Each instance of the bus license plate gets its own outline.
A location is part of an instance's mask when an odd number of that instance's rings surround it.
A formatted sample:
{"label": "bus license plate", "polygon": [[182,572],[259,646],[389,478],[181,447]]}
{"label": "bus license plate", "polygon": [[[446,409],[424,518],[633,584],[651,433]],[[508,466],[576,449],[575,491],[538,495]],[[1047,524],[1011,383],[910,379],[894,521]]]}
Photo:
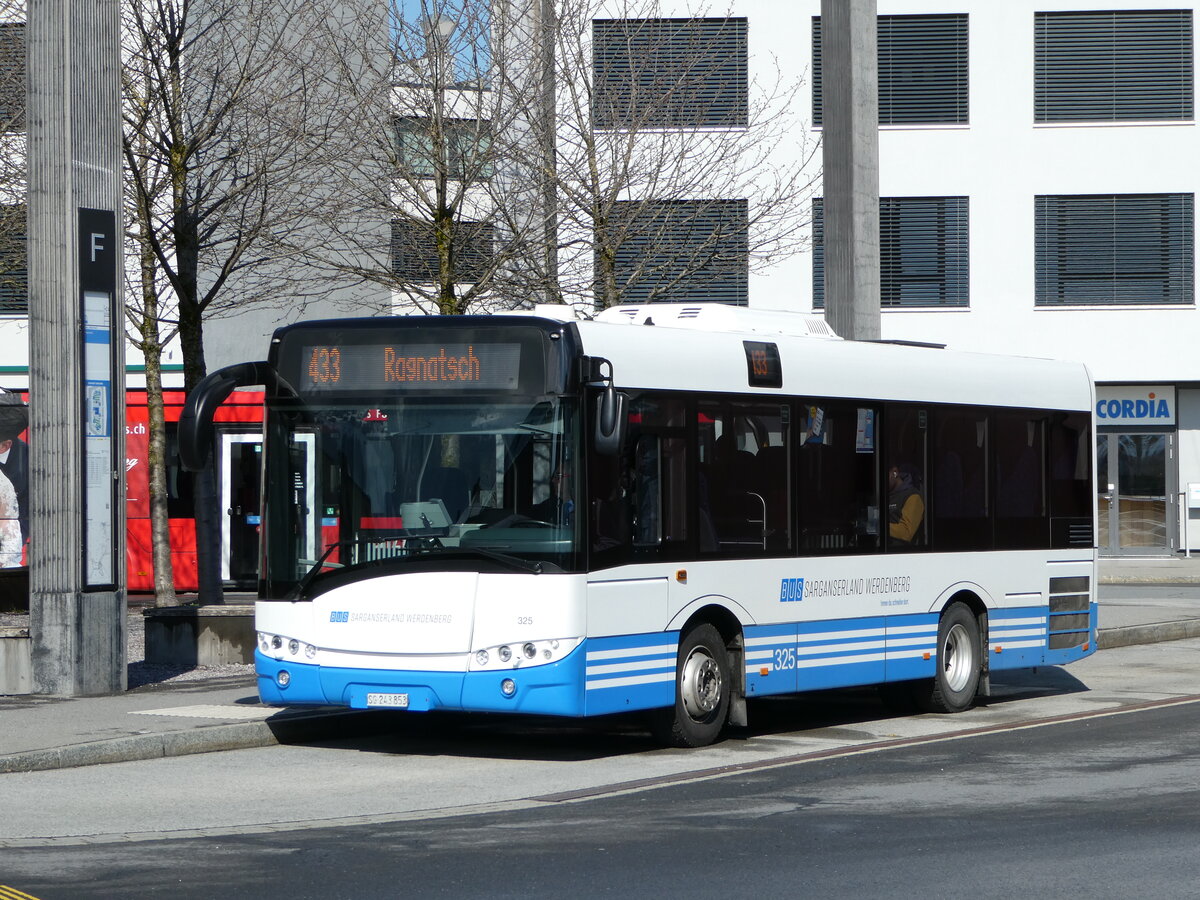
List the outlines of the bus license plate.
{"label": "bus license plate", "polygon": [[407,708],[409,705],[409,694],[405,693],[367,693],[367,707],[376,707]]}

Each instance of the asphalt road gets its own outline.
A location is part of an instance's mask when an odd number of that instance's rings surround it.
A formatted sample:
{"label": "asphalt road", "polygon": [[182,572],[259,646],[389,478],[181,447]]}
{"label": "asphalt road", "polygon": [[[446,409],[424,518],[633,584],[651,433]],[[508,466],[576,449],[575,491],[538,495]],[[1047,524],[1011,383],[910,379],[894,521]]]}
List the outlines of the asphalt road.
{"label": "asphalt road", "polygon": [[703,751],[658,750],[636,720],[601,720],[591,723],[480,717],[398,716],[392,733],[312,744],[0,776],[0,882],[43,900],[80,897],[379,897],[607,895],[727,896],[830,893],[834,896],[1010,896],[1031,891],[1047,896],[1200,896],[1196,748],[1200,746],[1200,639],[1108,650],[1067,669],[1045,669],[1002,680],[989,701],[959,716],[890,715],[872,691],[829,692],[754,704],[749,728]]}
{"label": "asphalt road", "polygon": [[460,816],[187,840],[7,849],[3,853],[4,882],[44,900],[126,897],[315,898],[629,896],[747,897],[754,896],[951,897],[1197,897],[1200,874],[1200,701],[953,739],[935,739],[879,752],[850,754],[588,799]]}

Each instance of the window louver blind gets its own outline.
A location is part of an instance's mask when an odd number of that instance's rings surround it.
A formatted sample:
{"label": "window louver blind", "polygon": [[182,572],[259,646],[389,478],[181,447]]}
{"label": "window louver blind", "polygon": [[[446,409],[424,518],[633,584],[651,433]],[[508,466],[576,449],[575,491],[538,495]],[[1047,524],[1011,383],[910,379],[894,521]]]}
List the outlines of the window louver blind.
{"label": "window louver blind", "polygon": [[26,222],[27,208],[25,204],[0,205],[0,314],[23,314],[28,312],[28,267]]}
{"label": "window louver blind", "polygon": [[748,205],[745,200],[692,201],[618,202],[611,218],[614,233],[623,235],[615,260],[616,281],[622,292],[622,301],[629,303],[670,302],[716,302],[745,306],[748,302]]}
{"label": "window louver blind", "polygon": [[[969,120],[969,87],[968,16],[964,14],[944,15],[895,15],[878,17],[878,76],[879,120],[881,125],[927,124],[966,124]],[[822,120],[822,57],[820,17],[813,17],[813,122],[819,125]]]}
{"label": "window louver blind", "polygon": [[[391,246],[394,272],[400,278],[417,283],[428,284],[437,282],[439,266],[433,223],[415,223],[393,220],[391,228]],[[454,244],[456,281],[467,283],[479,280],[493,254],[494,226],[489,223],[460,221],[455,224]]]}
{"label": "window louver blind", "polygon": [[1041,12],[1035,13],[1035,122],[1150,120],[1193,119],[1193,37],[1192,10],[1186,9],[1135,11]]}
{"label": "window louver blind", "polygon": [[[880,269],[881,303],[883,307],[933,307],[966,306],[969,302],[969,202],[966,196],[950,197],[914,197],[880,198]],[[823,200],[814,200],[814,307],[824,308],[824,259]]]}
{"label": "window louver blind", "polygon": [[745,127],[748,121],[747,26],[746,18],[709,18],[701,19],[630,19],[593,21],[593,125],[597,128],[674,127]]}
{"label": "window louver blind", "polygon": [[1106,195],[1036,196],[1035,248],[1036,304],[1042,305],[1187,304],[1194,303],[1194,194],[1148,194],[1144,195]]}

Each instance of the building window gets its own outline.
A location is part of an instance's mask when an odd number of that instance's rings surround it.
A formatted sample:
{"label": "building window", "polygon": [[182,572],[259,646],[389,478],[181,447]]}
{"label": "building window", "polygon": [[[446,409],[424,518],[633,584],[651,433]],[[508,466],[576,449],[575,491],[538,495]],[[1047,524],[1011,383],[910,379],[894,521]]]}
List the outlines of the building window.
{"label": "building window", "polygon": [[0,314],[26,314],[28,310],[28,271],[26,229],[26,215],[27,209],[25,204],[0,205]]}
{"label": "building window", "polygon": [[[393,220],[391,227],[391,245],[394,273],[401,279],[416,283],[429,284],[438,282],[439,263],[433,223]],[[454,222],[453,245],[455,282],[472,283],[482,278],[493,255],[494,226],[489,223],[458,220]]]}
{"label": "building window", "polygon": [[748,120],[747,25],[746,18],[708,18],[700,19],[641,19],[593,20],[593,123],[596,128],[746,127]]}
{"label": "building window", "polygon": [[[969,234],[968,197],[895,197],[880,199],[880,271],[881,305],[885,307],[934,307],[967,306],[969,302]],[[817,198],[814,202],[814,308],[824,308],[824,264],[823,201]]]}
{"label": "building window", "polygon": [[1153,120],[1190,120],[1193,116],[1193,30],[1191,9],[1130,11],[1035,12],[1035,122]]}
{"label": "building window", "polygon": [[[943,124],[964,124],[969,121],[968,58],[968,17],[965,13],[944,15],[894,15],[878,17],[878,89],[879,121],[881,125]],[[813,124],[820,125],[822,121],[822,57],[820,17],[814,17],[812,28],[813,76]]]}
{"label": "building window", "polygon": [[0,133],[25,132],[26,84],[27,78],[25,36],[25,24],[20,22],[0,23]]}
{"label": "building window", "polygon": [[[717,302],[738,305],[748,304],[748,206],[746,200],[701,200],[693,201],[616,202],[609,224],[615,248],[615,279],[624,303],[672,302]],[[596,277],[600,278],[600,262],[596,260]]]}
{"label": "building window", "polygon": [[1036,305],[1190,304],[1194,301],[1194,194],[1168,194],[1036,196],[1035,241]]}
{"label": "building window", "polygon": [[438,173],[435,141],[445,149],[445,176],[452,179],[474,181],[490,178],[492,174],[492,138],[489,122],[469,119],[446,119],[441,122],[443,133],[438,142],[433,119],[416,117],[397,117],[396,122],[397,150],[397,163],[404,175],[417,178],[434,178]]}

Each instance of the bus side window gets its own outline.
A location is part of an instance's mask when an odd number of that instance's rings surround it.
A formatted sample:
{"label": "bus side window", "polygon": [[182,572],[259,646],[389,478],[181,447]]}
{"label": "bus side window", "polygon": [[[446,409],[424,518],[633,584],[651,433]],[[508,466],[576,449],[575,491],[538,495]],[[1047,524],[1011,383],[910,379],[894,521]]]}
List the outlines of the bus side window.
{"label": "bus side window", "polygon": [[931,462],[928,480],[927,513],[930,519],[932,542],[936,550],[991,549],[992,539],[988,485],[988,414],[977,409],[947,408],[932,412]]}
{"label": "bus side window", "polygon": [[860,407],[820,400],[804,401],[796,431],[798,435],[795,453],[798,484],[799,544],[805,554],[872,552],[880,547],[880,494],[876,426],[879,411],[872,407]]}
{"label": "bus side window", "polygon": [[634,454],[634,470],[632,474],[633,492],[632,520],[633,524],[633,541],[636,546],[658,545],[662,539],[662,464],[660,443],[657,436],[643,435],[637,439]]}
{"label": "bus side window", "polygon": [[885,489],[886,496],[885,518],[888,551],[905,551],[927,546],[928,508],[926,449],[928,426],[928,415],[925,409],[892,404],[885,407],[884,436]]}
{"label": "bus side window", "polygon": [[1045,416],[1035,413],[1013,412],[998,412],[995,416],[995,533],[997,549],[1041,549],[1049,546],[1049,529],[1045,466],[1047,451],[1045,443]]}

